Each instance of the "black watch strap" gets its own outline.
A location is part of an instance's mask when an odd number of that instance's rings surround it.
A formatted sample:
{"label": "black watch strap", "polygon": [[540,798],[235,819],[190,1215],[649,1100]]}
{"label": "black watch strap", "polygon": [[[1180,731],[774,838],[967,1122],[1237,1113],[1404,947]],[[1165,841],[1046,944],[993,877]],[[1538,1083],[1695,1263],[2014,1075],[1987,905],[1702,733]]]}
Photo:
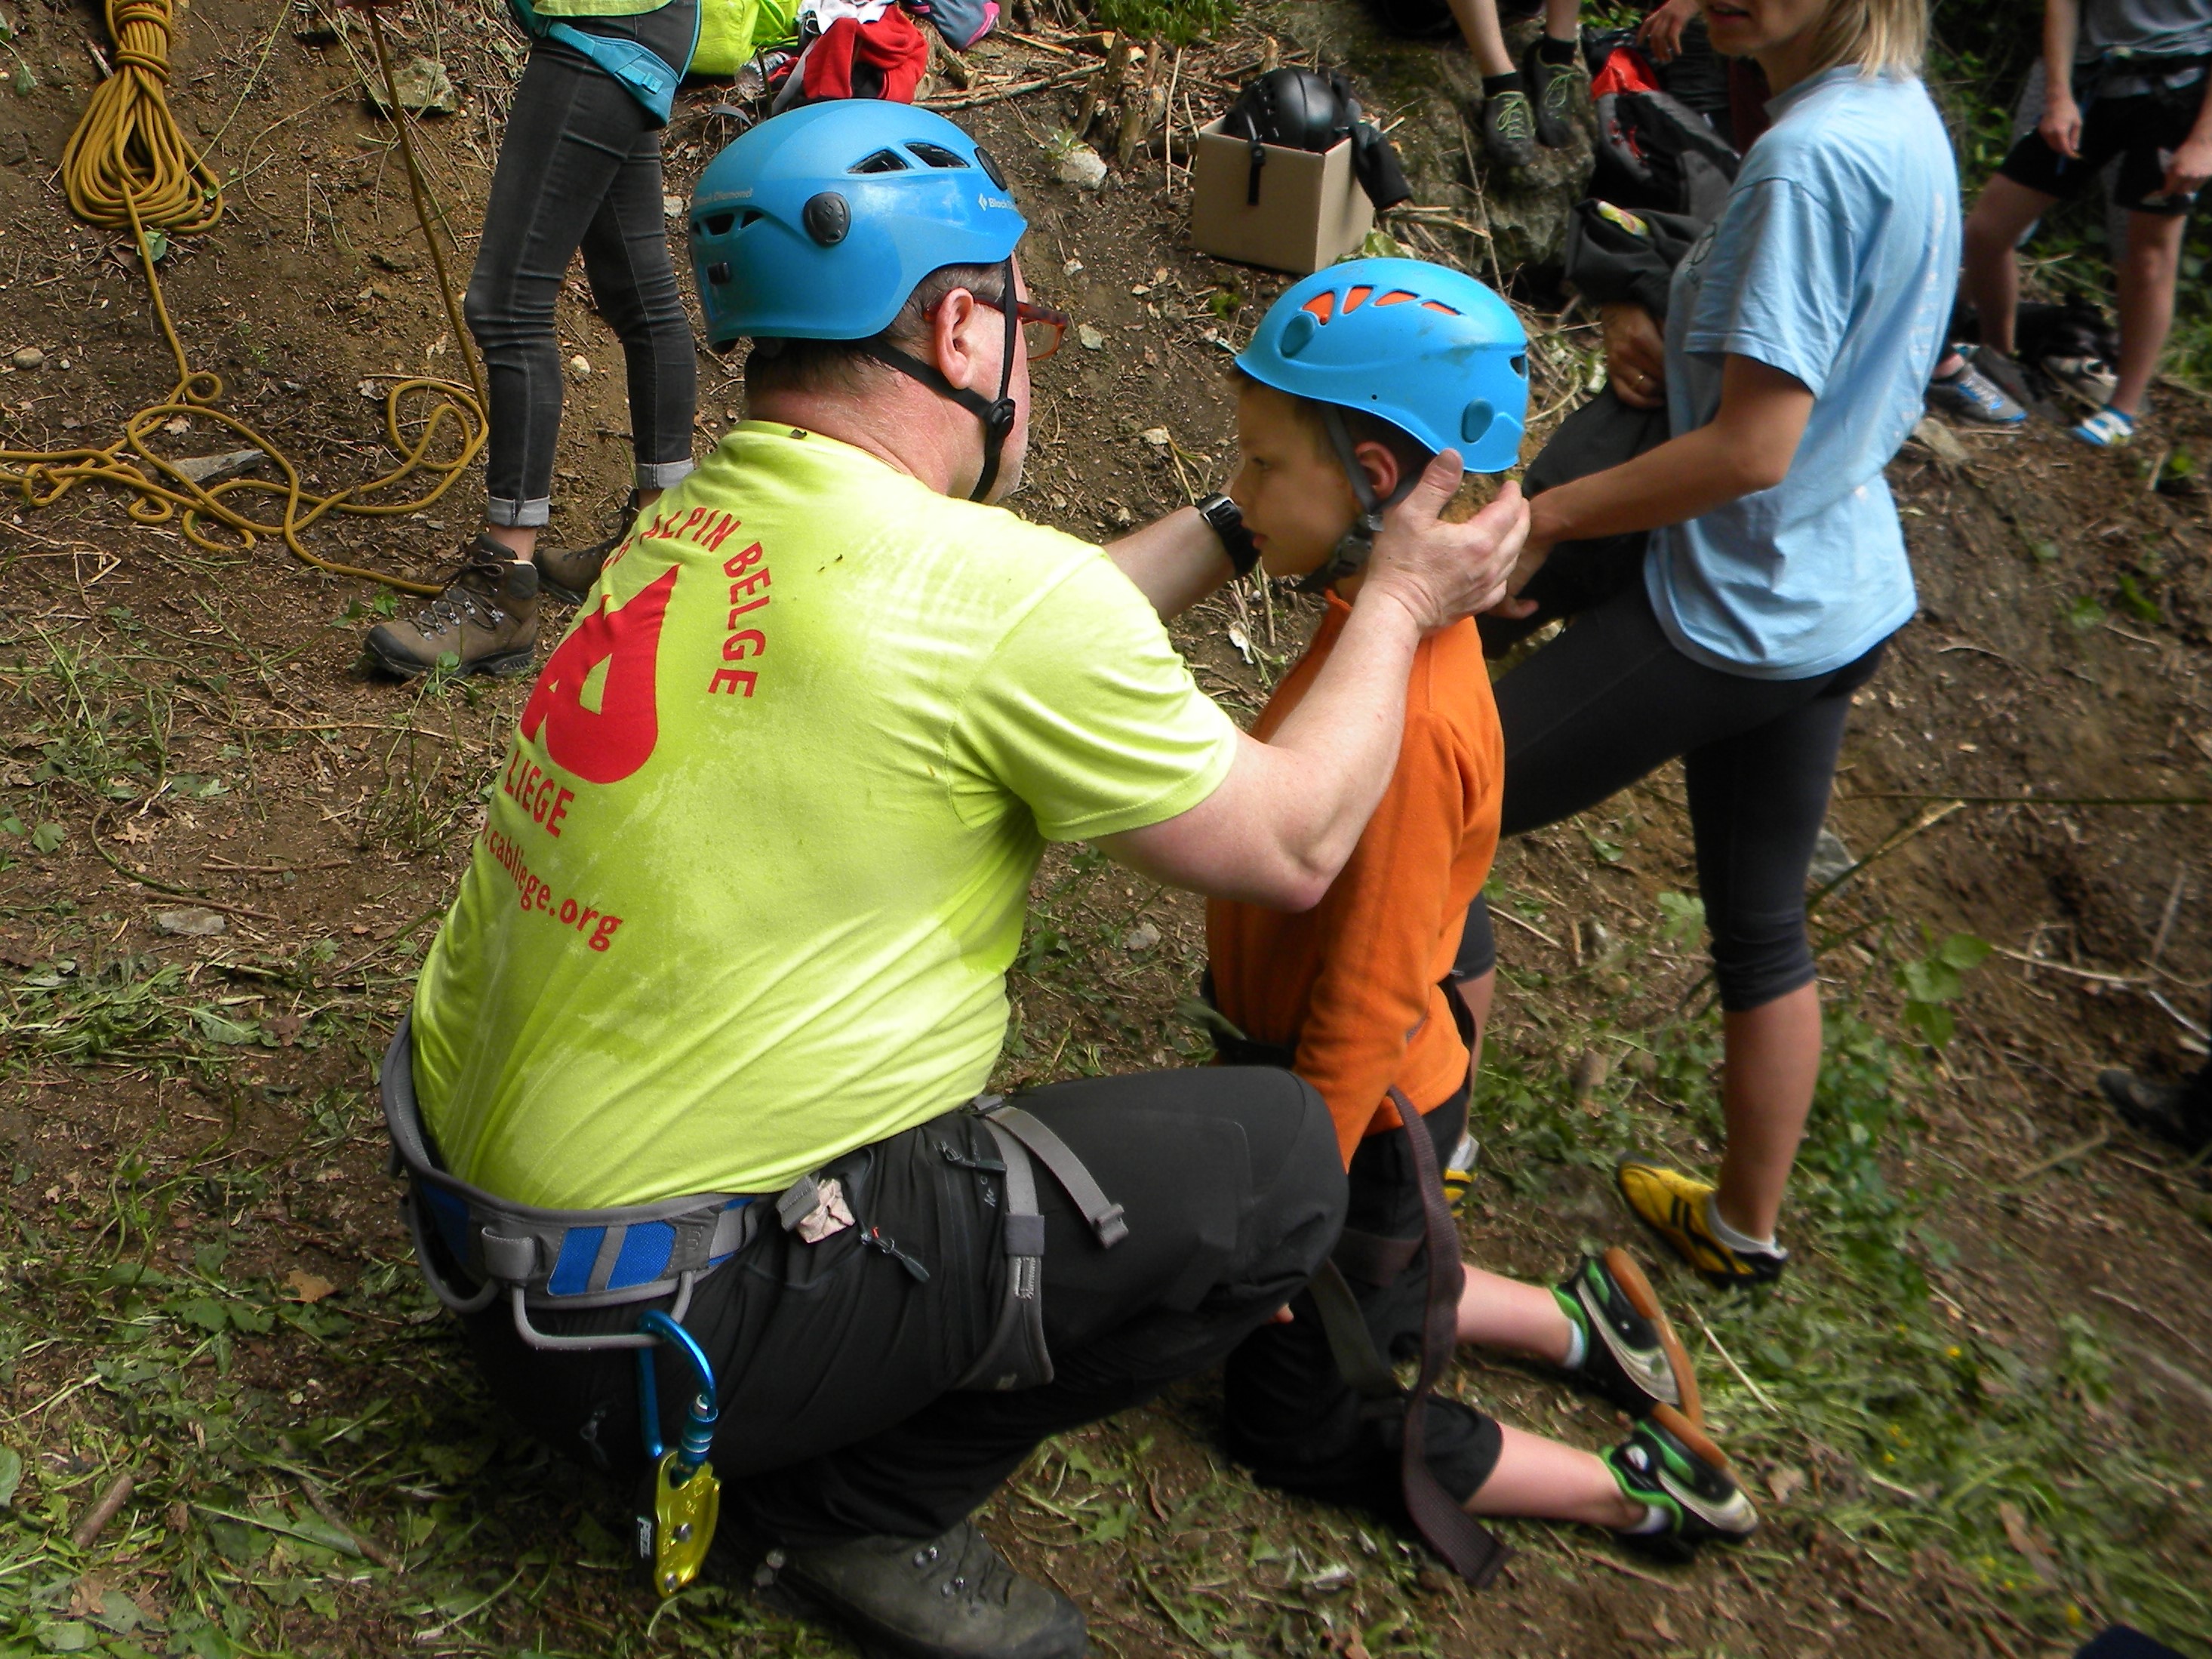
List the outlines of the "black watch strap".
{"label": "black watch strap", "polygon": [[1226,495],[1216,493],[1196,501],[1195,509],[1219,539],[1237,575],[1249,576],[1258,565],[1261,553],[1249,531],[1245,527],[1238,505]]}

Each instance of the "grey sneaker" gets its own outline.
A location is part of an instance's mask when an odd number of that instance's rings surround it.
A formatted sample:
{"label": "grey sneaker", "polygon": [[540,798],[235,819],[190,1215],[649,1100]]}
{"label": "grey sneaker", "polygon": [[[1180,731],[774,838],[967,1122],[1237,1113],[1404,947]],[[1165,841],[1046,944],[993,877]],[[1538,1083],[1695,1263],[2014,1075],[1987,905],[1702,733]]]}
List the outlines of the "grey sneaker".
{"label": "grey sneaker", "polygon": [[971,1522],[963,1522],[939,1538],[920,1541],[878,1536],[785,1553],[784,1574],[835,1618],[896,1654],[920,1659],[1079,1659],[1089,1651],[1084,1614],[1065,1595],[1014,1572]]}
{"label": "grey sneaker", "polygon": [[368,653],[387,672],[405,679],[428,672],[450,654],[455,660],[456,672],[502,676],[527,671],[534,659],[540,577],[534,565],[517,562],[505,548],[481,532],[463,551],[463,563],[443,591],[409,620],[385,623],[370,631],[365,642]]}
{"label": "grey sneaker", "polygon": [[2026,410],[1971,362],[1962,360],[1960,368],[1950,376],[1931,379],[1926,395],[1928,404],[1971,423],[1996,427],[2016,427],[2027,420]]}
{"label": "grey sneaker", "polygon": [[1481,134],[1486,150],[1494,161],[1507,167],[1525,168],[1535,161],[1534,115],[1527,93],[1515,88],[1486,100],[1480,117]]}

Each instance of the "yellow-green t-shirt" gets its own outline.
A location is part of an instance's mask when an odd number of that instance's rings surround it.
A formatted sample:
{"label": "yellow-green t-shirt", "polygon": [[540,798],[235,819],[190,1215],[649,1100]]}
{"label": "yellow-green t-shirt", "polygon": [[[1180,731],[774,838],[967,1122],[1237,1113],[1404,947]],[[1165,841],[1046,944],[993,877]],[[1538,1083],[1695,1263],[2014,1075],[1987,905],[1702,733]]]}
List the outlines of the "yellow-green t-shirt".
{"label": "yellow-green t-shirt", "polygon": [[1165,820],[1204,800],[1232,763],[1236,728],[1197,687],[1147,601],[1098,549],[994,508],[945,498],[854,447],[790,428],[747,422],[635,526],[533,688],[455,905],[426,961],[415,1002],[414,1063],[425,1120],[453,1172],[507,1199],[555,1208],[636,1204],[690,1193],[775,1191],[840,1153],[927,1121],[984,1087],[1006,1030],[1004,975],[1018,948],[1028,886],[1046,840],[1090,839]]}

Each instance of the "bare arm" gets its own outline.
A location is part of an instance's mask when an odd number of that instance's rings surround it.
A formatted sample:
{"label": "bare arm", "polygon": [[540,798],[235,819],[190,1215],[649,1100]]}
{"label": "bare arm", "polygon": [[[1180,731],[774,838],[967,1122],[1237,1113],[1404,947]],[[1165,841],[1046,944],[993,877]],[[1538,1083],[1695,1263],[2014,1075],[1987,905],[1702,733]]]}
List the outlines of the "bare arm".
{"label": "bare arm", "polygon": [[2072,76],[2078,35],[2079,0],[2045,0],[2043,35],[2043,57],[2045,73],[2045,113],[2038,131],[2052,148],[2069,159],[2078,157],[2082,115],[2072,94]]}
{"label": "bare arm", "polygon": [[1145,595],[1164,622],[1173,618],[1219,587],[1234,572],[1216,534],[1193,507],[1183,507],[1107,545],[1105,550],[1119,568]]}
{"label": "bare arm", "polygon": [[[1513,583],[1516,591],[1557,543],[1595,538],[1686,521],[1747,495],[1774,487],[1787,475],[1813,408],[1814,394],[1797,380],[1754,359],[1730,354],[1725,361],[1721,404],[1713,421],[1622,464],[1544,492],[1531,504],[1531,532]],[[1517,599],[1500,607],[1501,615],[1525,614],[1531,606]]]}
{"label": "bare arm", "polygon": [[1513,485],[1474,519],[1455,526],[1437,516],[1458,484],[1458,454],[1447,451],[1432,462],[1409,497],[1389,513],[1349,621],[1307,696],[1267,744],[1243,738],[1230,772],[1209,799],[1171,820],[1100,840],[1109,856],[1152,878],[1218,896],[1295,911],[1317,903],[1352,852],[1396,765],[1412,658],[1424,634],[1495,603],[1527,531],[1528,509]]}

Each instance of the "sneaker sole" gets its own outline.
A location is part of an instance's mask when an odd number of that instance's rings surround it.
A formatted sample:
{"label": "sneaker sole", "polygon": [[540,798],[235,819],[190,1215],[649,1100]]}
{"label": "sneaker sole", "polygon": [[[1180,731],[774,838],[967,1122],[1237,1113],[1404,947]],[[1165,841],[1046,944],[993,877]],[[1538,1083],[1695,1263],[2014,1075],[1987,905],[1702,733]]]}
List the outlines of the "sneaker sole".
{"label": "sneaker sole", "polygon": [[1704,1422],[1701,1395],[1687,1352],[1677,1335],[1653,1287],[1634,1258],[1618,1246],[1605,1250],[1601,1259],[1638,1313],[1654,1326],[1678,1390],[1679,1406],[1659,1402],[1653,1410],[1675,1413],[1700,1431]]}
{"label": "sneaker sole", "polygon": [[1711,1438],[1674,1408],[1662,1404],[1655,1408],[1651,1419],[1699,1458],[1722,1471],[1739,1488],[1729,1510],[1739,1505],[1752,1524],[1741,1529],[1729,1525],[1707,1512],[1708,1499],[1673,1490],[1671,1495],[1705,1522],[1719,1541],[1736,1542],[1750,1536],[1758,1526],[1756,1510],[1742,1489],[1731,1462]]}
{"label": "sneaker sole", "polygon": [[[832,1592],[817,1589],[787,1567],[775,1571],[769,1585],[754,1584],[753,1595],[776,1610],[830,1626],[848,1638],[863,1659],[915,1659],[918,1655],[932,1659],[960,1659],[959,1650],[915,1638],[897,1631],[837,1598]],[[1060,1659],[1089,1659],[1095,1650],[1085,1629],[1078,1649],[1061,1649]],[[1033,1642],[1015,1651],[1018,1656],[1048,1651]]]}

